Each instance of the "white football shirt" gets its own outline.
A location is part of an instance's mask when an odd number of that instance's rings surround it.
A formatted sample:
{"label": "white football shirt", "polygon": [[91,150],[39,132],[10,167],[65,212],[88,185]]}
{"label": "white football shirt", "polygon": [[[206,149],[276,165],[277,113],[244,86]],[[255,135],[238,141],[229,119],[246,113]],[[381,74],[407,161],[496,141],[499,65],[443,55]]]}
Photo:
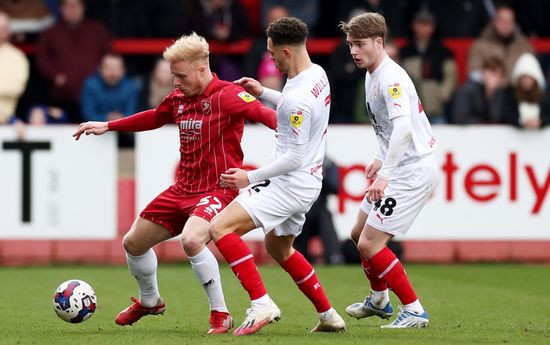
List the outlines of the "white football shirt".
{"label": "white football shirt", "polygon": [[393,127],[391,119],[401,116],[410,116],[412,125],[412,140],[399,165],[411,163],[432,152],[436,146],[436,141],[432,133],[431,127],[418,96],[412,81],[404,69],[387,56],[372,74],[367,71],[365,79],[366,107],[379,144],[382,157],[377,157],[385,159]]}
{"label": "white football shirt", "polygon": [[330,88],[327,76],[323,68],[316,64],[313,65],[287,81],[283,89],[277,108],[277,141],[271,159],[275,160],[286,152],[289,144],[307,144],[302,164],[299,168],[278,177],[294,185],[298,184],[305,188],[321,188],[322,182],[322,166],[324,158],[326,138],[330,108]]}

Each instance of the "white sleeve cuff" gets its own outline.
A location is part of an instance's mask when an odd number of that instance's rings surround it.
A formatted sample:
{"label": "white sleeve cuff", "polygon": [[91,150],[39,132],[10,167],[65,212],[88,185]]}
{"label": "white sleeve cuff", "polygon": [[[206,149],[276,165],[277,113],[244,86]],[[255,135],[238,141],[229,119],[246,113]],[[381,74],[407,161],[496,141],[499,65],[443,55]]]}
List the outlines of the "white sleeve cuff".
{"label": "white sleeve cuff", "polygon": [[274,90],[269,88],[263,87],[263,91],[261,95],[260,94],[260,99],[264,100],[275,105],[278,104],[279,99],[281,96],[281,92]]}
{"label": "white sleeve cuff", "polygon": [[294,145],[289,145],[289,148],[287,152],[265,166],[251,171],[246,172],[249,180],[250,184],[256,183],[277,176],[282,175],[297,169],[301,166],[303,157],[306,149],[306,144],[298,144]]}

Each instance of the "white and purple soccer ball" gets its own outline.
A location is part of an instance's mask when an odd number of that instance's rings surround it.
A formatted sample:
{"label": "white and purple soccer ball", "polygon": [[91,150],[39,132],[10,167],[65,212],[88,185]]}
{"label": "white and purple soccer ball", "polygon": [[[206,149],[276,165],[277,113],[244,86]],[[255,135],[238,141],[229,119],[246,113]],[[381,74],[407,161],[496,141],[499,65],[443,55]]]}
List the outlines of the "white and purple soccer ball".
{"label": "white and purple soccer ball", "polygon": [[64,282],[59,285],[56,290],[53,297],[53,306],[56,313],[62,320],[71,323],[79,323],[86,320],[92,316],[96,309],[97,301],[95,293],[92,287],[87,283],[81,280],[73,279]]}

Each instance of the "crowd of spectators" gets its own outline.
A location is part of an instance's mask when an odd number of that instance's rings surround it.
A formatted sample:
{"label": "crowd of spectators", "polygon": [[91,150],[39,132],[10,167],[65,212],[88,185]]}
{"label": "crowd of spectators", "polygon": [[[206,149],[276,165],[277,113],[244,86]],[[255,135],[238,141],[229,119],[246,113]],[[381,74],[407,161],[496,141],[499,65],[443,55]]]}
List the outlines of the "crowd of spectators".
{"label": "crowd of spectators", "polygon": [[[331,54],[313,57],[327,70],[333,93],[331,123],[352,123],[369,122],[362,106],[364,95],[363,76],[351,60],[346,42],[337,24],[360,11],[376,11],[385,15],[391,37],[386,46],[388,53],[406,69],[416,85],[426,113],[433,124],[509,124],[530,129],[539,128],[550,123],[550,99],[547,87],[549,56],[536,54],[528,38],[550,36],[550,26],[543,15],[550,12],[550,2],[531,0],[447,0],[352,0],[341,2],[308,0],[0,0],[0,124],[22,122],[41,124],[110,119],[129,115],[136,111],[156,106],[172,86],[168,63],[154,56],[121,56],[113,52],[112,39],[153,37],[174,39],[193,30],[210,40],[228,44],[246,38],[252,41],[249,53],[242,55],[212,55],[213,70],[223,79],[232,80],[245,75],[255,77],[276,90],[284,85],[284,78],[271,61],[263,33],[268,24],[281,16],[292,15],[305,19],[313,37],[339,37],[342,41]],[[459,80],[459,67],[452,51],[443,43],[446,38],[465,38],[473,40],[466,63],[467,79]],[[36,49],[26,56],[16,46],[30,43]]]}

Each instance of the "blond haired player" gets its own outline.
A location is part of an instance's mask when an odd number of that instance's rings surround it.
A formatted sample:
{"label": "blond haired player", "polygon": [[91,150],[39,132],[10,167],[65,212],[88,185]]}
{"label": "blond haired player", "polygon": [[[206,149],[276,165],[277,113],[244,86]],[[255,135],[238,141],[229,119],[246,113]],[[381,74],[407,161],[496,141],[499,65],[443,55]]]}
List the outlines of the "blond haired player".
{"label": "blond haired player", "polygon": [[206,245],[210,239],[208,222],[236,197],[237,192],[220,184],[220,174],[231,168],[242,167],[243,153],[240,145],[245,119],[261,122],[272,129],[276,129],[276,115],[274,111],[264,106],[240,86],[221,80],[209,70],[209,46],[204,38],[193,33],[182,37],[165,50],[164,58],[169,61],[175,87],[156,109],[145,111],[123,119],[107,122],[88,122],[81,124],[74,136],[78,140],[82,133],[100,135],[108,131],[142,131],[155,129],[167,124],[175,124],[179,127],[180,147],[180,161],[176,182],[147,205],[123,239],[129,269],[139,285],[140,299],[132,298],[134,303],[116,317],[115,322],[120,325],[131,325],[145,315],[162,314],[166,307],[157,287],[157,258],[152,247],[181,233],[181,242],[196,275],[208,296],[211,312],[209,333],[226,333],[234,324],[225,304],[217,261]]}

